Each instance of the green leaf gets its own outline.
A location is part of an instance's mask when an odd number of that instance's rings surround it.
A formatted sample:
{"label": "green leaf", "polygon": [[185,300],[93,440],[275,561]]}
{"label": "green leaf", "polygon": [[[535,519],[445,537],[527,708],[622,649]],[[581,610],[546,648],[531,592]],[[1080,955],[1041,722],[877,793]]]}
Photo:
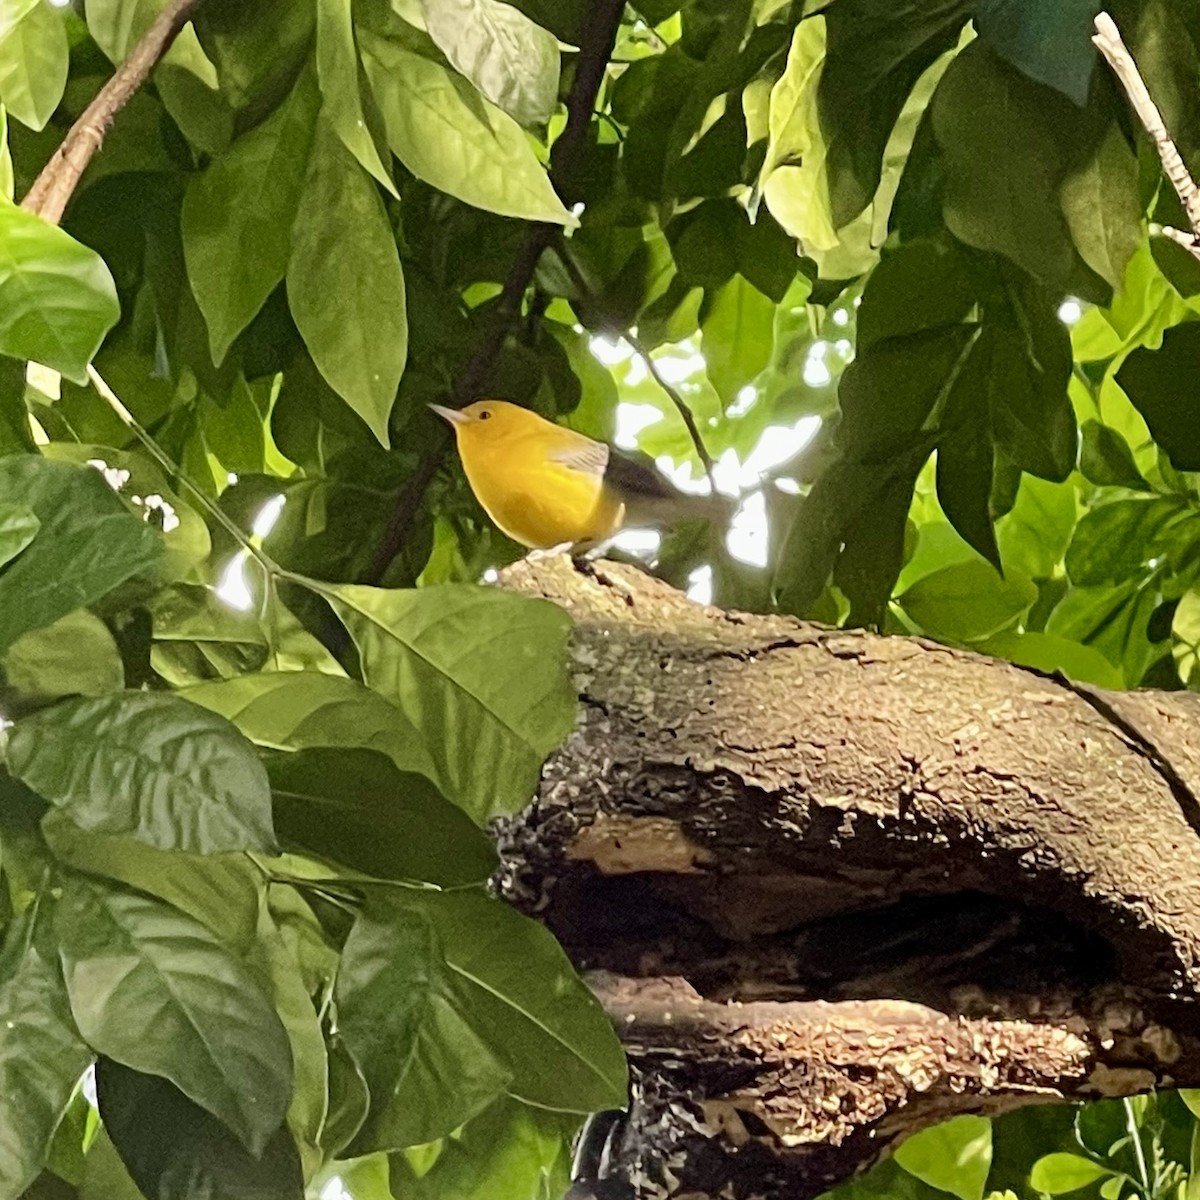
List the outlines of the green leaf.
{"label": "green leaf", "polygon": [[958,239],[975,248],[1006,255],[1036,278],[1058,285],[1064,284],[1072,269],[1073,251],[1058,195],[1070,147],[1063,141],[1073,127],[1069,102],[1048,93],[993,55],[978,39],[964,49],[949,65],[935,93],[931,109],[934,134],[943,152],[946,174],[944,214],[947,227]]}
{"label": "green leaf", "polygon": [[444,893],[409,891],[370,901],[347,939],[335,992],[343,1037],[366,1074],[373,1109],[352,1150],[415,1145],[449,1133],[506,1091],[525,1102],[572,1113],[625,1106],[625,1067],[621,1049],[605,1013],[576,975],[549,931],[503,904],[475,891]]}
{"label": "green leaf", "polygon": [[[61,100],[67,79],[69,62],[69,46],[62,16],[45,0],[28,9],[7,31],[0,27],[0,99],[10,114],[31,129],[42,130]],[[27,8],[23,2],[17,10]],[[0,232],[0,243],[5,236]]]}
{"label": "green leaf", "polygon": [[199,684],[181,692],[186,699],[229,718],[252,741],[275,750],[301,750],[316,747],[372,749],[383,753],[403,772],[417,772],[437,782],[437,772],[420,730],[406,714],[383,697],[355,680],[312,671],[298,671],[246,675],[218,682]]}
{"label": "green leaf", "polygon": [[1108,1168],[1082,1156],[1068,1153],[1052,1153],[1042,1157],[1035,1162],[1030,1173],[1030,1186],[1037,1191],[1053,1195],[1057,1195],[1077,1190],[1111,1174]]}
{"label": "green leaf", "polygon": [[304,1200],[304,1183],[300,1160],[293,1140],[286,1127],[276,1127],[265,1140],[261,1152],[251,1153],[234,1138],[220,1121],[193,1102],[168,1080],[134,1070],[103,1057],[96,1069],[97,1098],[104,1125],[139,1192],[152,1200],[194,1200],[201,1196],[243,1200]]}
{"label": "green leaf", "polygon": [[571,622],[563,610],[552,604],[469,585],[445,585],[418,590],[390,591],[363,586],[342,585],[328,589],[329,602],[348,629],[358,649],[364,681],[398,706],[421,733],[445,794],[480,822],[518,810],[532,797],[544,758],[560,744],[575,723],[575,698],[567,675],[565,648]]}
{"label": "green leaf", "polygon": [[0,353],[45,364],[78,384],[86,381],[86,368],[121,313],[113,279],[101,258],[57,227],[16,206],[0,203]]}
{"label": "green leaf", "polygon": [[1049,483],[1030,475],[1023,475],[1013,507],[997,522],[996,529],[1002,560],[1006,568],[1014,568],[1035,579],[1052,577],[1063,559],[1073,534],[1077,518],[1076,494],[1074,487]]}
{"label": "green leaf", "polygon": [[852,4],[831,4],[822,11],[827,24],[827,57],[819,86],[820,121],[828,144],[827,161],[835,226],[841,227],[863,210],[873,196],[881,179],[883,154],[903,106],[921,75],[940,55],[954,47],[967,16],[964,5],[953,1],[932,6],[924,0],[860,0]]}
{"label": "green leaf", "polygon": [[287,296],[295,322],[321,375],[365,422],[385,448],[389,444],[388,421],[407,356],[407,327],[404,280],[392,227],[374,183],[323,124],[318,129],[304,189],[292,233],[292,250],[287,269]]}
{"label": "green leaf", "polygon": [[213,362],[220,364],[233,341],[255,315],[286,272],[291,246],[291,227],[299,206],[318,102],[315,81],[307,70],[289,96],[268,119],[236,140],[227,152],[214,159],[205,171],[192,175],[182,209],[183,248],[190,284],[208,327]]}
{"label": "green leaf", "polygon": [[463,1127],[455,1136],[442,1142],[432,1167],[421,1161],[423,1147],[409,1154],[402,1151],[390,1157],[392,1190],[408,1200],[440,1200],[451,1195],[458,1200],[544,1200],[562,1195],[568,1189],[571,1164],[571,1138],[579,1119],[531,1107],[506,1097],[492,1104]]}
{"label": "green leaf", "polygon": [[0,573],[0,650],[8,648],[22,633],[49,625],[79,607],[94,602],[137,573],[150,569],[160,558],[161,540],[152,528],[129,513],[95,469],[48,461],[33,454],[0,458],[0,504],[19,504],[31,507],[41,524],[39,536]]}
{"label": "green leaf", "polygon": [[477,87],[481,94],[524,126],[547,122],[557,106],[559,77],[559,52],[556,38],[511,5],[500,0],[420,0],[427,30],[453,66]]}
{"label": "green leaf", "polygon": [[1082,107],[1087,101],[1089,83],[1096,57],[1091,41],[1094,17],[1102,6],[1099,0],[1062,0],[1049,6],[1038,0],[970,0],[972,15],[981,40],[1029,77],[1058,90]]}
{"label": "green leaf", "polygon": [[82,1036],[96,1052],[136,1070],[162,1076],[230,1128],[253,1155],[261,1154],[281,1125],[291,1095],[292,1067],[286,1032],[254,974],[205,925],[154,898],[79,875],[68,876],[54,919],[72,1012]]}
{"label": "green leaf", "polygon": [[1200,377],[1200,324],[1190,322],[1165,330],[1160,348],[1137,347],[1125,360],[1116,374],[1116,381],[1145,420],[1154,439],[1166,453],[1177,470],[1200,470],[1200,424],[1194,381]]}
{"label": "green leaf", "polygon": [[1119,583],[1143,574],[1150,559],[1157,555],[1156,541],[1175,526],[1190,525],[1193,518],[1187,503],[1180,498],[1155,498],[1119,500],[1090,509],[1079,522],[1066,555],[1067,572],[1073,584],[1084,586]]}
{"label": "green leaf", "polygon": [[1131,449],[1120,433],[1099,421],[1089,420],[1081,427],[1080,471],[1087,480],[1099,486],[1117,486],[1149,491],[1149,486],[1137,467]]}
{"label": "green leaf", "polygon": [[921,1131],[908,1138],[897,1147],[894,1156],[901,1167],[930,1186],[964,1200],[982,1200],[992,1158],[992,1124],[988,1118],[974,1115],[962,1115]]}
{"label": "green leaf", "polygon": [[2,503],[0,507],[0,567],[17,557],[32,542],[38,531],[40,523],[35,513],[23,504],[15,503]]}
{"label": "green leaf", "polygon": [[[1179,677],[1185,686],[1191,687],[1200,681],[1200,590],[1191,587],[1180,599],[1172,617],[1172,654]],[[1200,1091],[1192,1090],[1184,1101],[1193,1113],[1200,1116],[1195,1105],[1200,1104]]]}
{"label": "green leaf", "polygon": [[517,218],[573,226],[577,222],[563,206],[521,127],[502,111],[479,97],[467,83],[447,68],[396,43],[365,32],[361,34],[364,66],[382,114],[392,150],[414,175],[446,193],[482,209]]}
{"label": "green leaf", "polygon": [[770,362],[773,346],[774,303],[739,273],[715,292],[701,318],[701,347],[709,379],[723,404],[731,404],[743,386],[753,381]]}
{"label": "green leaf", "polygon": [[970,642],[989,637],[1015,622],[1037,600],[1037,589],[1027,577],[1012,572],[1002,579],[989,563],[974,561],[944,567],[916,581],[896,599],[905,613],[927,633],[959,642]]}
{"label": "green leaf", "polygon": [[205,853],[233,850],[274,850],[270,797],[266,774],[250,743],[227,721],[174,695],[149,692],[124,692],[102,698],[66,701],[18,722],[10,732],[7,759],[10,772],[45,799],[63,809],[80,828],[105,833],[128,834],[159,848]]}
{"label": "green leaf", "polygon": [[1049,674],[1059,673],[1069,679],[1111,689],[1119,689],[1124,685],[1120,672],[1096,649],[1056,635],[1033,631],[1004,631],[984,641],[972,644],[974,650]]}
{"label": "green leaf", "polygon": [[[34,946],[27,946],[14,963],[12,952],[0,959],[0,1028],[9,1031],[0,1041],[0,1196],[18,1198],[41,1170],[60,1119],[81,1076],[93,1055],[80,1038],[71,1017],[61,973],[56,963],[46,961]],[[13,944],[27,932],[27,921],[20,921],[8,931]]]}
{"label": "green leaf", "polygon": [[383,879],[426,881],[447,887],[486,882],[498,863],[490,841],[461,809],[446,801],[425,776],[398,771],[386,756],[370,750],[314,749],[271,757],[268,766],[275,803],[275,824],[280,837],[317,856],[332,858],[351,868]]}
{"label": "green leaf", "polygon": [[78,609],[45,628],[25,633],[0,655],[0,663],[6,683],[27,700],[43,702],[73,695],[98,696],[124,688],[124,669],[119,650],[106,624],[85,609]]}
{"label": "green leaf", "polygon": [[1178,1096],[1192,1114],[1200,1119],[1200,1089],[1190,1088],[1178,1089]]}
{"label": "green leaf", "polygon": [[[1142,240],[1143,209],[1139,197],[1137,160],[1118,125],[1113,123],[1094,153],[1084,165],[1067,176],[1062,187],[1062,207],[1073,239],[1084,261],[1117,291],[1122,287],[1126,268]],[[1094,0],[1086,0],[1087,6],[1095,9]],[[1088,41],[1088,58],[1093,56]]]}
{"label": "green leaf", "polygon": [[363,169],[385,186],[394,197],[397,193],[389,164],[384,164],[365,120],[359,81],[359,50],[355,43],[350,0],[317,0],[316,51],[317,72],[323,101],[322,112],[344,146]]}

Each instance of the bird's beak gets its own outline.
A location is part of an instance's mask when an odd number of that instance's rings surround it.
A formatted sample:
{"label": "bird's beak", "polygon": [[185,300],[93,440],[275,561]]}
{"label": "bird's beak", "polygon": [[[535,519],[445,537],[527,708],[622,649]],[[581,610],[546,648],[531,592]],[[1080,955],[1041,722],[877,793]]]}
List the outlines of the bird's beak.
{"label": "bird's beak", "polygon": [[464,412],[429,402],[428,407],[443,418],[453,426],[460,426],[468,423],[470,419]]}

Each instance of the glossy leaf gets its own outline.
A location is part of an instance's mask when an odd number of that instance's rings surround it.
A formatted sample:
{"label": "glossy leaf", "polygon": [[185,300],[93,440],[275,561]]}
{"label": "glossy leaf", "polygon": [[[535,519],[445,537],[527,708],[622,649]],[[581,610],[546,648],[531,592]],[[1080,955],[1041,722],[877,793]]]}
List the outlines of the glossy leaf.
{"label": "glossy leaf", "polygon": [[1079,1155],[1066,1153],[1053,1153],[1040,1158],[1033,1166],[1030,1176],[1030,1185],[1037,1190],[1052,1195],[1057,1195],[1078,1190],[1105,1177],[1110,1172],[1104,1166]]}
{"label": "glossy leaf", "polygon": [[322,113],[342,143],[362,168],[396,196],[396,191],[389,164],[384,163],[365,120],[359,80],[359,53],[352,23],[351,0],[317,0],[316,37],[316,61],[321,93],[324,101]]}
{"label": "glossy leaf", "polygon": [[96,1079],[97,1097],[106,1130],[141,1193],[152,1200],[193,1200],[198,1194],[230,1200],[304,1200],[304,1184],[300,1161],[292,1136],[285,1127],[273,1131],[259,1154],[249,1152],[219,1121],[166,1079],[134,1070],[106,1057],[97,1064]]}
{"label": "glossy leaf", "polygon": [[701,347],[710,380],[723,404],[732,403],[740,389],[754,380],[770,361],[773,344],[773,322],[774,306],[771,300],[739,274],[734,277],[716,292],[701,319]]}
{"label": "glossy leaf", "polygon": [[62,16],[45,0],[33,6],[18,3],[16,11],[24,13],[6,30],[0,28],[0,100],[11,115],[34,130],[42,130],[61,100],[68,75],[69,47]]}
{"label": "glossy leaf", "polygon": [[1116,486],[1148,491],[1149,486],[1139,470],[1128,444],[1115,429],[1094,420],[1084,422],[1081,431],[1080,470],[1086,479],[1099,486]]}
{"label": "glossy leaf", "polygon": [[6,1199],[20,1197],[42,1168],[60,1118],[92,1054],[75,1029],[58,963],[46,959],[33,945],[21,949],[18,940],[29,932],[26,921],[10,926],[8,951],[0,960],[0,1028],[7,1032],[0,1040],[0,1195]]}
{"label": "glossy leaf", "polygon": [[0,567],[18,556],[33,540],[38,530],[40,523],[35,513],[23,504],[6,502],[0,506]]}
{"label": "glossy leaf", "polygon": [[393,231],[374,182],[324,125],[318,129],[292,235],[291,257],[286,270],[289,307],[315,364],[326,381],[366,423],[385,448],[389,443],[388,420],[407,357],[407,326],[404,280]]}
{"label": "glossy leaf", "polygon": [[124,687],[124,669],[117,644],[103,622],[85,609],[79,609],[45,628],[25,633],[0,655],[0,669],[7,684],[27,699],[41,701],[76,695],[99,696]]}
{"label": "glossy leaf", "polygon": [[982,1200],[992,1158],[992,1126],[989,1118],[971,1115],[962,1115],[925,1129],[909,1137],[896,1148],[895,1160],[907,1171],[931,1186],[965,1200]]}
{"label": "glossy leaf", "polygon": [[330,602],[358,647],[365,682],[404,712],[422,736],[445,794],[479,821],[523,807],[533,793],[543,760],[574,725],[574,697],[566,674],[565,645],[570,620],[558,606],[485,588],[447,585],[415,591],[392,591],[344,584],[330,591]]}
{"label": "glossy leaf", "polygon": [[490,842],[463,811],[443,798],[427,777],[399,771],[384,755],[368,750],[314,749],[271,757],[268,764],[275,805],[275,824],[281,838],[321,857],[329,857],[349,867],[383,879],[422,880],[448,887],[486,881],[498,863]]}
{"label": "glossy leaf", "polygon": [[948,566],[921,578],[896,599],[905,613],[927,633],[961,642],[969,642],[989,637],[1015,622],[1037,599],[1037,590],[1027,578],[1011,572],[1002,580],[991,565],[977,561]]}
{"label": "glossy leaf", "polygon": [[571,225],[576,223],[556,194],[543,167],[538,162],[523,131],[512,118],[474,93],[467,83],[442,66],[393,41],[363,33],[364,66],[383,117],[391,149],[414,175],[447,193],[480,208],[507,216]]}
{"label": "glossy leaf", "polygon": [[101,881],[74,875],[67,880],[54,920],[72,1012],[83,1038],[99,1054],[132,1068],[168,1079],[190,1099],[225,1124],[254,1156],[264,1152],[279,1128],[291,1094],[292,1066],[286,1033],[254,974],[202,924],[156,899]]}
{"label": "glossy leaf", "polygon": [[99,255],[33,214],[7,203],[0,203],[0,353],[39,362],[82,384],[86,378],[86,370],[104,338],[118,318],[120,310],[113,279]]}
{"label": "glossy leaf", "polygon": [[291,226],[296,215],[304,180],[318,100],[314,79],[306,71],[292,93],[268,119],[244,135],[189,183],[182,213],[183,248],[191,287],[206,321],[214,361],[220,364],[233,340],[244,329],[285,274],[291,249]]}
{"label": "glossy leaf", "polygon": [[0,458],[0,504],[19,504],[31,508],[40,522],[39,537],[0,573],[0,652],[29,630],[44,628],[82,605],[94,602],[134,575],[152,568],[161,555],[161,540],[149,526],[132,516],[94,469],[52,462],[31,454]]}
{"label": "glossy leaf", "polygon": [[173,695],[148,692],[120,692],[103,698],[73,700],[42,710],[18,723],[10,732],[7,760],[11,773],[44,798],[64,810],[80,828],[105,833],[130,834],[158,848],[203,853],[231,850],[272,850],[275,844],[271,823],[270,794],[265,772],[249,742],[226,721]]}
{"label": "glossy leaf", "polygon": [[197,685],[182,692],[189,701],[227,717],[250,739],[267,748],[282,750],[303,750],[316,747],[366,748],[384,753],[402,772],[417,772],[437,781],[434,761],[417,726],[400,708],[355,680],[311,671],[248,674],[225,681]]}
{"label": "glossy leaf", "polygon": [[499,0],[421,0],[426,29],[454,67],[477,87],[481,94],[524,126],[547,121],[558,103],[559,57],[556,38],[514,7]]}
{"label": "glossy leaf", "polygon": [[546,1108],[575,1112],[624,1106],[625,1068],[619,1044],[599,1004],[574,974],[556,942],[543,927],[477,891],[443,892],[397,892],[370,905],[355,925],[345,946],[336,992],[343,1034],[366,1076],[372,1099],[371,1113],[352,1150],[420,1144],[446,1134],[505,1093]]}

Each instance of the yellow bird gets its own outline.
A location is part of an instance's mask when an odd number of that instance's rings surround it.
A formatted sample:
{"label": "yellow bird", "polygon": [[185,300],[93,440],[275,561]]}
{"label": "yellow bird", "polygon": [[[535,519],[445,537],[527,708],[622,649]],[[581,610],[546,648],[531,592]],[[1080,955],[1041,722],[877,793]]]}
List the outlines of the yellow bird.
{"label": "yellow bird", "polygon": [[532,550],[569,545],[579,552],[608,539],[625,526],[663,526],[688,517],[715,520],[728,516],[733,505],[722,496],[694,496],[681,493],[656,471],[583,434],[558,425],[519,405],[497,400],[481,400],[459,410],[434,404],[428,405],[452,425],[467,479],[478,501],[496,525],[508,536]]}

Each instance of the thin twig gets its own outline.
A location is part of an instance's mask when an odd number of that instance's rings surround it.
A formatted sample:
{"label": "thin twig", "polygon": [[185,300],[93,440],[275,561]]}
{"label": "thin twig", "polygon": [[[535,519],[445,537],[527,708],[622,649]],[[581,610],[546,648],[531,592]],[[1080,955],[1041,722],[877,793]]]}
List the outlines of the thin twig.
{"label": "thin twig", "polygon": [[22,201],[22,207],[58,225],[83,172],[99,149],[117,113],[141,87],[203,0],[171,0],[71,128]]}
{"label": "thin twig", "polygon": [[[596,0],[587,7],[573,82],[566,103],[567,123],[551,149],[550,178],[563,202],[569,206],[583,197],[578,173],[585,157],[588,130],[624,13],[624,0]],[[521,314],[522,304],[542,254],[562,232],[558,224],[534,223],[510,269],[483,336],[454,386],[453,397],[457,406],[477,399],[509,334]],[[425,493],[436,474],[451,440],[448,429],[439,433],[431,451],[401,493],[363,581],[377,584],[404,546],[415,523]]]}
{"label": "thin twig", "polygon": [[639,339],[629,331],[622,335],[642,360],[651,376],[666,395],[670,398],[683,420],[708,479],[713,495],[717,495],[717,489],[714,471],[714,463],[704,443],[694,415],[680,393],[664,378],[649,351]]}
{"label": "thin twig", "polygon": [[1091,39],[1123,85],[1135,113],[1156,146],[1166,176],[1175,189],[1191,227],[1191,234],[1171,227],[1162,227],[1162,234],[1182,245],[1200,259],[1200,189],[1191,176],[1140,73],[1136,64],[1111,16],[1102,11],[1094,20],[1096,32]]}

